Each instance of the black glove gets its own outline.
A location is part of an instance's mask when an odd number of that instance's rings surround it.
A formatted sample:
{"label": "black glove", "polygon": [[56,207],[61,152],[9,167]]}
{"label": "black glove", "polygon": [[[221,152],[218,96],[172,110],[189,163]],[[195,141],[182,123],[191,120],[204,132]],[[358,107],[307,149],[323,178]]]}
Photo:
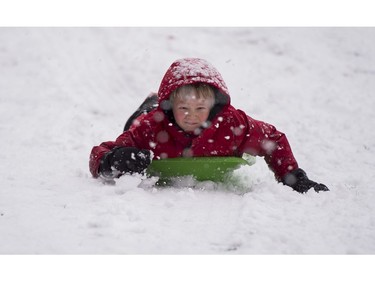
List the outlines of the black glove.
{"label": "black glove", "polygon": [[304,170],[303,170],[299,168],[295,170],[286,175],[283,180],[283,184],[291,187],[296,191],[302,193],[308,192],[307,191],[311,188],[315,188],[313,189],[317,192],[322,191],[329,191],[329,189],[323,184],[317,183],[309,179],[308,178]]}
{"label": "black glove", "polygon": [[144,149],[140,149],[132,147],[116,147],[106,154],[104,156],[100,163],[99,170],[99,174],[105,177],[110,178],[118,177],[126,173],[142,173],[148,166],[151,162],[151,155],[149,150]]}

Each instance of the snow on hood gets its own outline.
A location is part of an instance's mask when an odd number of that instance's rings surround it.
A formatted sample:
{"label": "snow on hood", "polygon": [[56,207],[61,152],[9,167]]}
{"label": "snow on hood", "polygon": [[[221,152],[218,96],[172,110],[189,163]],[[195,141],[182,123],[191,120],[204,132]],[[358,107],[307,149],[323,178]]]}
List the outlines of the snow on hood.
{"label": "snow on hood", "polygon": [[159,104],[169,99],[171,93],[176,89],[181,86],[189,84],[198,83],[206,83],[214,87],[219,90],[217,94],[221,94],[225,96],[225,100],[227,104],[230,104],[230,99],[229,92],[225,83],[220,73],[210,63],[203,59],[197,58],[185,58],[177,60],[169,67],[162,80],[159,89],[158,94],[159,100]]}

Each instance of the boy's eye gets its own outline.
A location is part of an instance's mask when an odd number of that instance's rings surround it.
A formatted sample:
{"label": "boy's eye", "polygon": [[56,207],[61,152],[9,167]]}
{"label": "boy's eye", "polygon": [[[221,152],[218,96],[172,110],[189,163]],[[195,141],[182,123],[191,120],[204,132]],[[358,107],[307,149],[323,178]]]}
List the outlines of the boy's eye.
{"label": "boy's eye", "polygon": [[196,109],[200,110],[202,110],[206,109],[206,108],[202,106],[203,107],[199,107]]}

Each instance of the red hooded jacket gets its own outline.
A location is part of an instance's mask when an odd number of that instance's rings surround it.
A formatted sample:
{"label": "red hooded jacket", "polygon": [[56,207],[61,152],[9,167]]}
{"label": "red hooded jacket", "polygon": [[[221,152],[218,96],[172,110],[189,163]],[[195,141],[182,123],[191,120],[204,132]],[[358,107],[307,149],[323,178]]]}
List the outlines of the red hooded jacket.
{"label": "red hooded jacket", "polygon": [[[98,170],[101,158],[112,149],[119,146],[153,150],[154,159],[182,157],[227,156],[236,156],[241,157],[243,153],[264,157],[269,167],[275,174],[276,180],[281,181],[286,174],[299,167],[294,157],[286,136],[271,125],[261,121],[255,120],[242,111],[234,108],[230,103],[230,96],[227,88],[219,72],[205,60],[194,58],[188,58],[175,61],[169,68],[161,82],[158,94],[159,107],[148,113],[141,115],[134,124],[114,141],[104,142],[92,149],[90,157],[90,171],[94,177],[98,177]],[[199,134],[185,132],[175,123],[169,102],[170,93],[181,86],[193,83],[206,83],[216,88],[215,95],[216,103],[209,116],[208,126],[202,127]]]}

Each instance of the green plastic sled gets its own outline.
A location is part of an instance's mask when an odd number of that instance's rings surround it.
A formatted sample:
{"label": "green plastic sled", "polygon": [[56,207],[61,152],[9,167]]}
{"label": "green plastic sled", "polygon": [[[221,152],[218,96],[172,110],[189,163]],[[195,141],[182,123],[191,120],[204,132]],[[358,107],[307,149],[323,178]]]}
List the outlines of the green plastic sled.
{"label": "green plastic sled", "polygon": [[170,158],[159,160],[153,160],[146,173],[150,176],[158,176],[160,181],[167,181],[172,178],[184,176],[192,176],[199,181],[206,181],[208,180],[216,182],[223,182],[228,174],[243,165],[251,165],[252,163],[248,160],[238,157],[193,157],[189,158]]}

